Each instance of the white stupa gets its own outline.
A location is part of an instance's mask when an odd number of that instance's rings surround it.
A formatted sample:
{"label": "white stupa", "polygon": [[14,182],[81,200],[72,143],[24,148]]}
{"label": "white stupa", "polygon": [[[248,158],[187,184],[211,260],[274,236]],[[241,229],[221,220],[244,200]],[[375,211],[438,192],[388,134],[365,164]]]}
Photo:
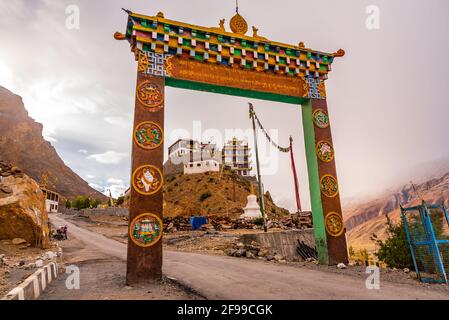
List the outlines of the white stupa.
{"label": "white stupa", "polygon": [[262,217],[262,213],[261,213],[259,205],[257,202],[257,196],[253,194],[255,193],[254,190],[252,183],[251,184],[251,193],[247,198],[247,202],[248,200],[246,207],[243,208],[244,212],[240,217],[240,218],[249,219],[254,219]]}

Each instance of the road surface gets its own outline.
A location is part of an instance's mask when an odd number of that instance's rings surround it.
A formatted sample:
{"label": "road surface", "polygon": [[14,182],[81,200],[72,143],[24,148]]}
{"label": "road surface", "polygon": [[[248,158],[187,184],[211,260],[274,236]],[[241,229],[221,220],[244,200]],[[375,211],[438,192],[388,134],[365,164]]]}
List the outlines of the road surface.
{"label": "road surface", "polygon": [[[182,284],[193,289],[208,299],[273,299],[288,300],[315,299],[319,300],[334,299],[449,299],[449,293],[419,285],[399,284],[385,281],[380,283],[380,290],[370,290],[366,288],[364,278],[342,274],[296,267],[241,258],[205,255],[170,251],[164,250],[163,273],[176,279]],[[51,215],[50,220],[56,225],[67,225],[70,234],[83,242],[92,249],[111,256],[126,260],[126,245],[79,227],[65,220],[59,215]]]}

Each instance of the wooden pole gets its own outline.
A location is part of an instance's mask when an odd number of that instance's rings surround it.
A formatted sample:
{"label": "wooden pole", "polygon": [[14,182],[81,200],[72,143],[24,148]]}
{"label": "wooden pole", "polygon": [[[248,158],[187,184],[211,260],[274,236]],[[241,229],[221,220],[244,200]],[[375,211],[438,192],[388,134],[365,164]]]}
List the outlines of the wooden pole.
{"label": "wooden pole", "polygon": [[293,153],[293,139],[290,135],[290,150],[291,162],[294,180],[295,188],[295,195],[297,207],[297,211],[300,212],[302,211],[301,206],[299,194],[299,189],[298,180],[295,163]]}
{"label": "wooden pole", "polygon": [[[160,280],[162,276],[162,243],[161,239],[163,230],[163,197],[162,188],[164,181],[163,177],[164,107],[165,100],[164,93],[165,82],[164,77],[145,74],[139,67],[136,92],[136,100],[134,118],[134,125],[132,141],[132,163],[130,207],[129,211],[130,219],[128,241],[127,264],[126,283],[130,285]],[[138,66],[144,57],[141,53]]]}
{"label": "wooden pole", "polygon": [[264,203],[264,198],[261,178],[258,152],[257,137],[255,122],[253,105],[249,102],[249,111],[251,119],[252,119],[252,123],[254,135],[254,141],[256,158],[257,176],[258,180],[259,200],[260,209],[262,214],[263,220],[264,232],[267,232],[266,215],[265,216]]}

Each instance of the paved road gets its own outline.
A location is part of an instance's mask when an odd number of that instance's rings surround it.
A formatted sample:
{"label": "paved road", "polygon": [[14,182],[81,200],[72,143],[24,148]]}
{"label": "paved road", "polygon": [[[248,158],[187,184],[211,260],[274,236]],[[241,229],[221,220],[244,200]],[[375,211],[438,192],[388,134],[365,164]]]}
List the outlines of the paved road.
{"label": "paved road", "polygon": [[[164,261],[163,270],[166,275],[176,278],[179,282],[193,289],[209,299],[357,299],[449,299],[449,294],[417,285],[398,284],[381,281],[381,290],[368,290],[365,286],[365,279],[341,274],[295,267],[253,260],[221,256],[215,256],[168,251],[164,251]],[[69,232],[87,245],[103,253],[126,260],[126,245],[98,234],[76,226],[58,216],[51,215],[50,220],[57,225],[67,224]]]}

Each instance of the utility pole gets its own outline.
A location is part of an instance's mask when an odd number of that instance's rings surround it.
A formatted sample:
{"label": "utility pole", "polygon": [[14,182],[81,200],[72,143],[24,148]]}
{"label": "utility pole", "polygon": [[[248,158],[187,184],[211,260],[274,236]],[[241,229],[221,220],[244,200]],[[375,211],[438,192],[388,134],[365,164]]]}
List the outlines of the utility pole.
{"label": "utility pole", "polygon": [[257,174],[258,181],[259,199],[259,204],[263,219],[264,232],[267,232],[266,215],[265,216],[264,203],[264,197],[261,178],[259,160],[258,151],[257,138],[254,113],[253,105],[249,102],[249,111],[250,117],[252,120],[253,129],[254,135],[254,141],[256,158]]}

